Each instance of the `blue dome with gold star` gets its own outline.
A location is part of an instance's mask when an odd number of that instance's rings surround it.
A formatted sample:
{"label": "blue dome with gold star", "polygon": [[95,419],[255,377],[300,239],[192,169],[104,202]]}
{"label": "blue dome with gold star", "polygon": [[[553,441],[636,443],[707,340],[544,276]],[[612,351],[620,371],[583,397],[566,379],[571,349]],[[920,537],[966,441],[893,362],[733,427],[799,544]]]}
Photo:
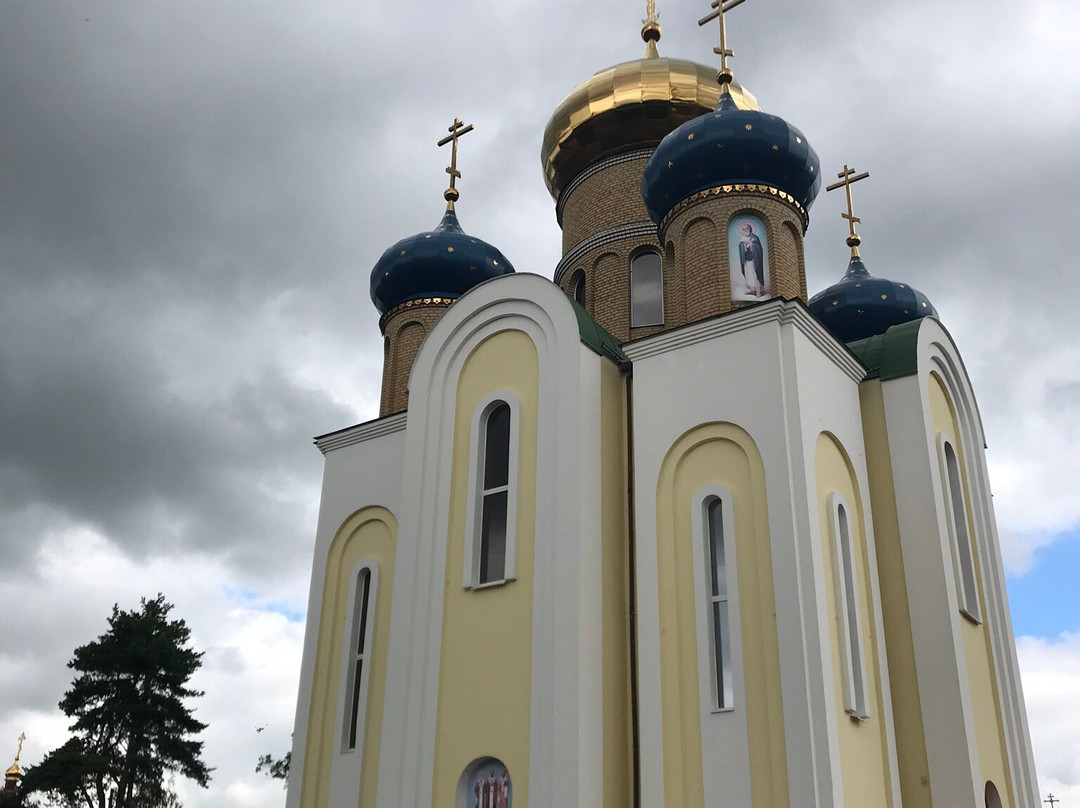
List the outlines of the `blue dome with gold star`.
{"label": "blue dome with gold star", "polygon": [[925,295],[908,285],[872,276],[858,255],[853,255],[846,273],[840,281],[812,297],[808,305],[812,313],[842,342],[849,343],[881,334],[892,326],[929,316],[937,317],[936,309]]}
{"label": "blue dome with gold star", "polygon": [[658,223],[680,202],[698,192],[721,186],[743,184],[767,186],[787,195],[805,210],[809,210],[821,186],[819,159],[801,132],[779,117],[755,110],[737,108],[730,94],[724,92],[715,111],[692,119],[668,134],[661,142],[645,167],[641,188],[642,196],[651,218]]}
{"label": "blue dome with gold star", "polygon": [[385,251],[372,270],[370,278],[371,299],[381,315],[407,301],[429,298],[456,299],[483,281],[515,272],[513,267],[498,249],[480,239],[468,235],[461,228],[453,209],[448,209],[437,228],[401,240]]}

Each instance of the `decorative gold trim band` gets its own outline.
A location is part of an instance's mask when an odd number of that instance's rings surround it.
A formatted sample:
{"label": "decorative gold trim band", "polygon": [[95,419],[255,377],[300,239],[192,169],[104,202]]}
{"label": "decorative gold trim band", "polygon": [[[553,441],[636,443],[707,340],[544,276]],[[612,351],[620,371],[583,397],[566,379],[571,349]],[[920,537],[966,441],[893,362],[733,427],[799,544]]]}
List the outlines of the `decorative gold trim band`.
{"label": "decorative gold trim band", "polygon": [[422,298],[406,301],[394,307],[381,316],[379,323],[380,332],[385,333],[385,324],[395,315],[406,310],[420,306],[448,306],[454,302],[457,298],[432,297],[427,298]]}
{"label": "decorative gold trim band", "polygon": [[775,187],[761,184],[748,184],[741,183],[718,186],[700,191],[679,202],[662,220],[658,229],[661,234],[665,232],[666,228],[673,218],[689,207],[709,197],[737,193],[753,193],[778,198],[794,207],[803,220],[803,234],[805,235],[809,221],[808,212],[793,196]]}

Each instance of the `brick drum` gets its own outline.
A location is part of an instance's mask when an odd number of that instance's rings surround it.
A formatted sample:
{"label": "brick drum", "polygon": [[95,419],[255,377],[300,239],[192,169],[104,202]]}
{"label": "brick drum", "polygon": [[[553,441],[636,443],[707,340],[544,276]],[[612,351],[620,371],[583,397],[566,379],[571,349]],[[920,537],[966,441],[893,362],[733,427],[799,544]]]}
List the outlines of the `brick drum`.
{"label": "brick drum", "polygon": [[409,301],[392,309],[382,317],[380,324],[384,339],[384,359],[380,411],[380,418],[408,409],[408,383],[414,359],[425,337],[437,321],[441,318],[452,301],[441,298],[426,298],[421,300]]}

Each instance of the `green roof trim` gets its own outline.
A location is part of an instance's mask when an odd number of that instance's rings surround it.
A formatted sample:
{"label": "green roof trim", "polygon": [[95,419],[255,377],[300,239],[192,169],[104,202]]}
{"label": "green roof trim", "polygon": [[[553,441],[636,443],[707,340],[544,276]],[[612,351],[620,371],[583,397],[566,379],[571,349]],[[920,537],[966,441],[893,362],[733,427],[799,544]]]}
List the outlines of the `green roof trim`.
{"label": "green roof trim", "polygon": [[612,335],[601,327],[586,311],[579,303],[571,299],[570,301],[573,307],[577,320],[581,341],[596,353],[609,358],[618,363],[626,362],[628,359],[621,349],[621,343]]}
{"label": "green roof trim", "polygon": [[868,370],[866,379],[879,378],[883,381],[913,375],[918,372],[918,358],[917,351],[919,330],[925,317],[890,327],[885,333],[851,343],[846,345]]}

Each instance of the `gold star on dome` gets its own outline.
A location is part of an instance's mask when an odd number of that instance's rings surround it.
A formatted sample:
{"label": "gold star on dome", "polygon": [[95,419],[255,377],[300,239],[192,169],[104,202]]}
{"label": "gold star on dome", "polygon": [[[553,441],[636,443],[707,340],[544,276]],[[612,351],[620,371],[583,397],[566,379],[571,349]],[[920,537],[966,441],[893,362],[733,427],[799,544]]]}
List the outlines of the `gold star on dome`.
{"label": "gold star on dome", "polygon": [[827,187],[826,192],[845,187],[848,212],[841,214],[843,218],[849,221],[849,235],[846,241],[852,252],[852,257],[860,257],[858,248],[862,238],[856,233],[855,225],[862,220],[854,215],[851,187],[853,183],[869,177],[869,172],[864,172],[856,175],[856,171],[845,164],[843,171],[839,172],[837,176],[841,181]]}

